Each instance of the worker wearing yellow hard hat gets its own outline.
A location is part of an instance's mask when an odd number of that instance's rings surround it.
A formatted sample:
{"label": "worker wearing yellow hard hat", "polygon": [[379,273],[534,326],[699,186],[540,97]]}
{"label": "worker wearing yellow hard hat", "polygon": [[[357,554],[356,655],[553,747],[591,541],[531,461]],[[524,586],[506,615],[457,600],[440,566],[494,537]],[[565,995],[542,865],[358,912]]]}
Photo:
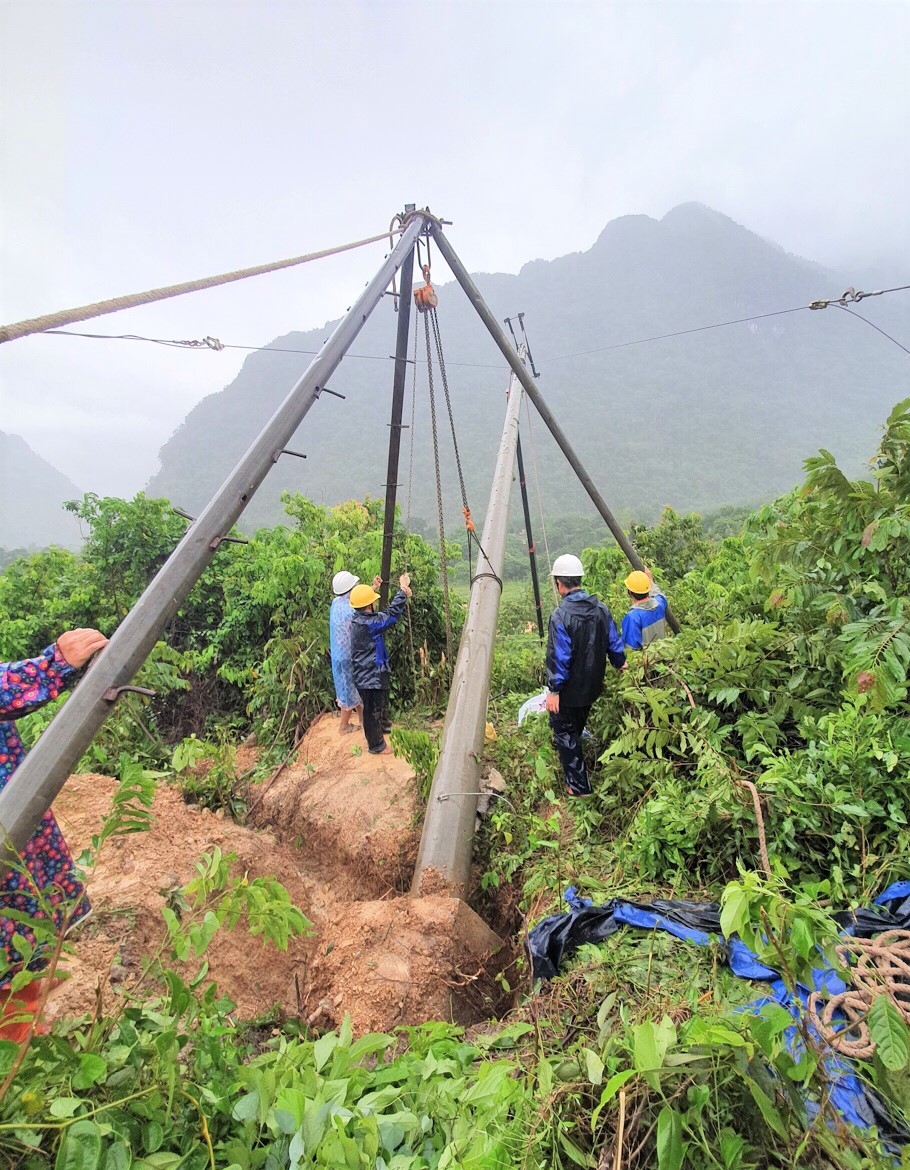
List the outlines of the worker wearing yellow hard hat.
{"label": "worker wearing yellow hard hat", "polygon": [[350,591],[350,606],[354,612],[351,625],[351,655],[353,679],[363,704],[362,723],[370,754],[384,754],[390,751],[385,739],[384,714],[385,701],[390,675],[389,656],[383,632],[397,622],[403,613],[412,594],[409,575],[405,573],[399,577],[399,590],[390,602],[387,611],[377,613],[374,607],[380,596],[375,588],[365,584],[357,584]]}
{"label": "worker wearing yellow hard hat", "polygon": [[668,605],[666,598],[654,584],[650,570],[634,570],[625,579],[624,583],[631,602],[631,607],[622,621],[622,639],[627,650],[641,650],[667,634],[666,614]]}
{"label": "worker wearing yellow hard hat", "polygon": [[364,609],[376,602],[379,598],[379,594],[372,586],[365,584],[358,584],[350,591],[350,606],[355,610],[359,610]]}

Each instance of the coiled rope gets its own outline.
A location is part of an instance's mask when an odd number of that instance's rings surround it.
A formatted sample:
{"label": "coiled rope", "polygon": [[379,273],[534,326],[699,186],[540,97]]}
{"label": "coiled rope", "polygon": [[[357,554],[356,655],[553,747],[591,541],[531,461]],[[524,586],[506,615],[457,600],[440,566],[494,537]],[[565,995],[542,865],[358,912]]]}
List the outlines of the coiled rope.
{"label": "coiled rope", "polygon": [[809,995],[807,1007],[808,1018],[824,1041],[833,1049],[842,1055],[860,1060],[870,1060],[875,1050],[875,1042],[871,1036],[866,1018],[875,999],[882,994],[888,995],[906,1023],[910,1025],[910,930],[893,930],[884,932],[872,939],[848,939],[836,947],[836,953],[847,967],[852,957],[857,959],[850,973],[853,987],[824,1001],[819,993]]}

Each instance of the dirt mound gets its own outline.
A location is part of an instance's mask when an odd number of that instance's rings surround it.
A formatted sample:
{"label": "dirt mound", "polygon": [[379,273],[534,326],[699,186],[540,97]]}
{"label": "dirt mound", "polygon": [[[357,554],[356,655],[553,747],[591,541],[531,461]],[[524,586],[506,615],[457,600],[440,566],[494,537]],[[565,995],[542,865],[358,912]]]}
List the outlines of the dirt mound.
{"label": "dirt mound", "polygon": [[320,1026],[337,1026],[348,1011],[355,1032],[388,1029],[435,1019],[470,1024],[494,1015],[501,995],[494,978],[508,960],[502,941],[464,902],[442,895],[339,906],[326,923],[321,945],[313,951],[307,991],[308,1020]]}
{"label": "dirt mound", "polygon": [[339,736],[337,716],[323,715],[313,723],[303,740],[296,759],[263,794],[254,814],[255,823],[273,826],[281,842],[305,852],[308,866],[336,876],[342,871],[348,884],[353,877],[356,897],[378,897],[408,889],[419,839],[418,820],[418,795],[413,771],[405,761],[392,755],[373,756],[366,751],[361,731]]}
{"label": "dirt mound", "polygon": [[[76,952],[64,961],[72,977],[51,994],[48,1015],[77,1015],[94,1010],[98,986],[108,1009],[118,986],[129,985],[140,975],[141,959],[157,951],[164,936],[164,923],[160,912],[169,890],[189,881],[199,856],[217,846],[225,853],[237,853],[240,866],[252,876],[275,876],[287,887],[294,902],[312,918],[311,907],[326,906],[327,893],[299,870],[297,859],[267,831],[254,832],[216,814],[186,804],[177,790],[162,784],[157,791],[153,808],[155,822],[150,831],[107,841],[89,887],[94,913],[73,936]],[[211,977],[236,1004],[242,1016],[257,1015],[276,1004],[292,1014],[298,1010],[295,975],[304,962],[309,941],[296,939],[284,955],[240,929],[233,934],[217,935],[207,954]],[[71,777],[53,808],[74,853],[87,846],[108,811],[117,782],[104,776],[90,774]]]}
{"label": "dirt mound", "polygon": [[[238,1006],[238,1017],[251,1017],[278,1008],[322,1028],[338,1024],[348,1012],[358,1033],[435,1019],[474,1023],[491,1015],[499,993],[494,978],[507,959],[500,939],[465,904],[446,896],[402,897],[410,882],[417,842],[418,797],[411,767],[393,756],[372,757],[363,749],[361,732],[339,737],[337,719],[325,715],[312,726],[292,764],[262,791],[256,815],[263,827],[254,830],[185,802],[177,789],[162,783],[154,800],[155,823],[150,831],[108,841],[89,886],[94,915],[73,936],[76,952],[64,962],[72,977],[50,994],[48,1016],[91,1014],[99,996],[106,1012],[141,978],[142,961],[159,950],[165,933],[160,911],[170,893],[191,879],[198,857],[216,847],[236,854],[248,876],[276,876],[316,927],[313,938],[294,941],[285,955],[247,934],[243,927],[216,936],[208,952],[209,976]],[[87,846],[108,811],[117,782],[98,774],[71,777],[54,808],[74,853]]]}

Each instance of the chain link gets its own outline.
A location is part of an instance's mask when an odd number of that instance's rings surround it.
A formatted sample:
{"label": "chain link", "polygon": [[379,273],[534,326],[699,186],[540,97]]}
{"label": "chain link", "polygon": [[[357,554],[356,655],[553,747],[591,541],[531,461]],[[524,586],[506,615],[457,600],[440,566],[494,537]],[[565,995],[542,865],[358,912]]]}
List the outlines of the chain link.
{"label": "chain link", "polygon": [[424,317],[429,395],[435,471],[440,549],[440,567],[443,585],[447,655],[449,664],[452,664],[452,636],[449,587],[445,542],[444,516],[438,434],[429,320],[430,312],[424,312]]}
{"label": "chain link", "polygon": [[[409,534],[411,514],[414,450],[414,438],[416,407],[417,375],[417,352],[418,340],[416,322],[414,322],[412,361],[411,410],[409,433],[410,437],[406,511],[403,536],[404,544],[404,571],[409,573]],[[414,639],[411,606],[407,605],[406,610],[409,650],[414,686],[415,702],[418,695],[418,677]],[[410,305],[401,311],[411,312]]]}

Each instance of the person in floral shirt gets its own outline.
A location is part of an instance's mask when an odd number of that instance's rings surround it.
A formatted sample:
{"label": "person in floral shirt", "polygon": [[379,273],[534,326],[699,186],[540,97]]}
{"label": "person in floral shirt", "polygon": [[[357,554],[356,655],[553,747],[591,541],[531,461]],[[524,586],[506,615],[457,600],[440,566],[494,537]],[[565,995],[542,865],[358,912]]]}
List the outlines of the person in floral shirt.
{"label": "person in floral shirt", "polygon": [[[23,958],[13,943],[13,935],[19,934],[35,945],[35,935],[25,924],[5,916],[3,910],[14,910],[36,918],[45,918],[51,913],[56,929],[69,928],[88,914],[90,906],[83,884],[76,875],[73,859],[52,811],[48,810],[22,852],[26,872],[11,870],[0,876],[0,988],[6,986]],[[26,753],[13,720],[57,697],[69,683],[74,673],[107,644],[107,639],[95,629],[76,629],[60,635],[56,642],[34,658],[12,663],[0,663],[0,791],[4,788]]]}

